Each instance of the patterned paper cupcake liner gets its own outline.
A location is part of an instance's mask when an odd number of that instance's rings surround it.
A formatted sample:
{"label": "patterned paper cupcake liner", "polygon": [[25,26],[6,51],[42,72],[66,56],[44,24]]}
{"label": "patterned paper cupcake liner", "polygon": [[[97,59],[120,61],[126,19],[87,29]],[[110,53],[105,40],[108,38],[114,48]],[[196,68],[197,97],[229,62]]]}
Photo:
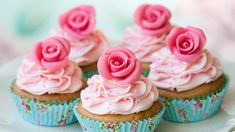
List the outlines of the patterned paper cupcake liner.
{"label": "patterned paper cupcake liner", "polygon": [[75,105],[74,110],[74,112],[84,132],[153,132],[157,130],[157,127],[160,122],[161,119],[165,110],[165,108],[162,108],[162,109],[159,113],[152,117],[144,120],[129,122],[112,123],[108,122],[96,121],[92,119],[85,117],[81,115],[77,112],[77,108]]}
{"label": "patterned paper cupcake liner", "polygon": [[166,109],[164,115],[163,114],[163,119],[170,121],[181,123],[185,123],[194,122],[206,119],[212,116],[217,112],[221,105],[224,97],[229,87],[230,83],[230,82],[227,76],[226,78],[226,82],[222,88],[217,92],[204,97],[195,98],[191,99],[185,99],[187,100],[180,99],[166,100],[162,97],[160,97],[162,101],[166,105]]}
{"label": "patterned paper cupcake liner", "polygon": [[97,70],[93,71],[83,71],[83,78],[84,80],[88,80],[89,77],[90,79],[93,75],[98,74],[98,71]]}
{"label": "patterned paper cupcake liner", "polygon": [[26,121],[36,125],[47,126],[62,126],[71,124],[77,121],[75,116],[73,113],[73,107],[79,103],[80,102],[80,98],[74,100],[69,102],[62,102],[58,103],[50,101],[44,102],[38,102],[28,98],[20,96],[13,92],[11,92],[12,99],[14,100],[21,116],[22,116],[25,121],[26,119]]}
{"label": "patterned paper cupcake liner", "polygon": [[143,70],[142,72],[142,76],[143,74],[146,78],[148,76],[149,72],[149,70]]}

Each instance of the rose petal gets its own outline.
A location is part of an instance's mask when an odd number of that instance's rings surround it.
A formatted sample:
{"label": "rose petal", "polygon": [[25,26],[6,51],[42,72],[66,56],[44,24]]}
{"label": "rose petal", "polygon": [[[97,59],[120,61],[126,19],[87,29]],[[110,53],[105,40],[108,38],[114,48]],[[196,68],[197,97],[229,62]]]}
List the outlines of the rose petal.
{"label": "rose petal", "polygon": [[120,71],[115,72],[111,72],[111,75],[115,77],[124,77],[131,73],[132,72],[134,67],[135,67],[135,60],[129,59],[129,61],[128,66],[124,69],[123,69]]}
{"label": "rose petal", "polygon": [[144,11],[151,5],[146,4],[142,4],[144,5],[139,6],[135,12],[134,16],[134,20],[136,24],[142,26],[142,21],[144,17],[145,19],[145,12]]}
{"label": "rose petal", "polygon": [[[159,5],[150,5],[147,4],[143,5],[138,8],[137,9],[134,16],[135,23],[142,29],[144,33],[158,37],[164,34],[169,32],[171,28],[171,25],[169,21],[171,17],[171,14],[169,10],[163,6]],[[150,17],[155,16],[154,20]]]}
{"label": "rose petal", "polygon": [[42,51],[42,42],[38,42],[40,43],[35,44],[33,47],[31,54],[32,59],[36,64],[41,66],[41,59],[43,58]]}
{"label": "rose petal", "polygon": [[[68,24],[72,27],[70,28],[77,29],[82,28],[82,27],[86,26],[89,20],[87,12],[82,10],[77,11],[73,12],[72,12],[70,16],[68,18]],[[82,20],[78,20],[81,18],[83,18]]]}
{"label": "rose petal", "polygon": [[128,54],[128,58],[135,58],[135,54],[131,51],[129,49],[123,48],[112,48],[108,49],[105,53],[106,55],[110,55],[111,53],[115,51],[115,52],[118,51],[124,52],[127,56]]}
{"label": "rose petal", "polygon": [[156,16],[156,20],[155,21],[143,20],[143,26],[148,29],[158,29],[162,27],[164,27],[165,24],[167,24],[170,18],[170,17],[165,15],[166,11],[163,10],[165,9],[159,9],[164,7],[160,6],[151,6],[147,9],[146,10],[146,14],[147,18],[152,17],[150,16],[154,14]]}
{"label": "rose petal", "polygon": [[[59,17],[59,24],[62,30],[66,32],[73,37],[79,39],[83,39],[93,32],[94,29],[96,24],[95,13],[95,9],[91,6],[79,6],[75,8],[74,8],[63,14]],[[83,22],[79,22],[79,24],[76,19],[81,16],[85,18],[84,19]]]}
{"label": "rose petal", "polygon": [[136,60],[135,65],[135,67],[133,71],[131,71],[133,72],[128,75],[130,76],[128,76],[122,80],[120,80],[121,83],[126,84],[132,83],[138,80],[142,72],[142,66],[139,60]]}
{"label": "rose petal", "polygon": [[81,34],[82,35],[84,36],[90,34],[94,29],[96,24],[96,20],[94,15],[90,15],[90,19],[88,24],[87,22],[87,26],[84,30],[83,28]]}
{"label": "rose petal", "polygon": [[166,38],[166,40],[168,47],[172,53],[173,51],[176,47],[175,48],[176,44],[176,40],[178,36],[179,35],[186,32],[187,31],[183,28],[179,27],[176,27],[172,29],[172,30]]}
{"label": "rose petal", "polygon": [[110,65],[111,60],[113,60],[120,59],[116,61],[123,61],[119,63],[123,63],[125,66],[128,62],[128,60],[129,56],[123,52],[119,51],[116,51],[112,52],[109,56],[108,61]]}
{"label": "rose petal", "polygon": [[191,54],[195,52],[201,52],[201,50],[199,50],[200,44],[200,39],[197,33],[193,32],[189,32],[193,39],[191,40],[193,40],[194,48],[193,50],[188,53]]}
{"label": "rose petal", "polygon": [[106,79],[110,80],[113,79],[113,78],[110,72],[108,60],[108,56],[106,55],[104,55],[100,57],[97,64],[99,74]]}
{"label": "rose petal", "polygon": [[182,60],[180,61],[184,61],[190,63],[194,63],[195,62],[200,58],[201,54],[202,53],[188,54],[189,55],[182,54],[177,51],[177,49],[174,49],[173,53],[177,59]]}
{"label": "rose petal", "polygon": [[[187,33],[183,33],[178,36],[176,40],[176,47],[179,53],[180,52],[184,54],[187,54],[191,52],[192,52],[193,48],[195,47],[193,42],[191,41],[191,43],[188,43],[187,39],[188,40],[192,40],[193,38],[190,33],[186,32]],[[182,48],[182,44],[185,43],[186,42],[190,45],[186,48]]]}
{"label": "rose petal", "polygon": [[199,49],[197,49],[201,51],[204,47],[206,42],[206,37],[204,33],[201,29],[189,26],[185,29],[187,29],[190,30],[198,34],[200,41]]}
{"label": "rose petal", "polygon": [[41,60],[41,64],[44,68],[49,69],[53,71],[59,70],[62,68],[60,67],[65,67],[67,65],[68,61],[68,57],[64,58],[63,60],[57,61],[49,62],[44,59]]}

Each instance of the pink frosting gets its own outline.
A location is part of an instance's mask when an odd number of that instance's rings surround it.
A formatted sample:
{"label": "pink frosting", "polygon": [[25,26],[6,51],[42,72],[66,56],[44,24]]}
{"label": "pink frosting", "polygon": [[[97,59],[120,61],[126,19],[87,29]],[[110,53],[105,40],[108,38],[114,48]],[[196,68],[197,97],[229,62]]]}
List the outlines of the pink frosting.
{"label": "pink frosting", "polygon": [[169,48],[176,58],[182,61],[187,61],[185,62],[193,63],[197,61],[200,57],[201,56],[201,52],[203,49],[206,42],[206,38],[204,33],[201,29],[193,27],[182,28],[180,27],[175,27],[170,33],[167,37],[166,40]]}
{"label": "pink frosting", "polygon": [[33,49],[31,53],[32,58],[35,63],[45,69],[55,70],[55,71],[60,69],[66,66],[68,62],[68,55],[70,51],[70,47],[68,41],[63,38],[57,37],[52,37],[47,39],[42,42],[40,42],[35,45],[34,45]]}
{"label": "pink frosting", "polygon": [[72,9],[63,14],[59,17],[59,24],[62,30],[66,32],[70,35],[74,37],[74,38],[81,39],[85,38],[92,33],[95,27],[96,23],[95,14],[96,16],[94,7],[85,5],[83,5]]}
{"label": "pink frosting", "polygon": [[68,63],[65,67],[56,71],[52,71],[48,69],[45,69],[39,66],[33,61],[29,58],[31,57],[26,57],[22,62],[22,63],[19,68],[17,74],[16,84],[19,88],[28,92],[34,95],[42,95],[46,93],[50,94],[54,94],[56,93],[60,94],[69,93],[73,93],[81,89],[82,87],[82,72],[80,68],[74,62],[70,61]]}
{"label": "pink frosting", "polygon": [[142,67],[140,62],[136,58],[134,54],[134,53],[127,49],[123,48],[110,48],[112,49],[108,49],[99,59],[97,64],[99,73],[103,77],[108,80],[115,80],[121,83],[125,84],[132,83],[139,79],[140,76],[142,71]]}
{"label": "pink frosting", "polygon": [[160,5],[156,5],[144,4],[137,8],[137,9],[134,16],[135,23],[141,28],[143,32],[149,35],[155,36],[158,37],[163,35],[164,34],[168,33],[171,29],[171,25],[169,21],[171,17],[171,12],[165,7]]}
{"label": "pink frosting", "polygon": [[182,61],[178,60],[169,50],[168,48],[163,48],[161,51],[155,54],[154,55],[152,64],[150,66],[150,72],[148,78],[158,87],[164,89],[180,91],[184,91],[192,89],[203,84],[208,83],[214,81],[218,78],[223,74],[223,71],[220,62],[215,58],[213,58],[209,51],[205,50],[203,50],[200,56],[198,61],[194,63],[189,63]]}
{"label": "pink frosting", "polygon": [[77,39],[71,36],[66,32],[62,31],[52,31],[51,34],[53,36],[58,36],[66,38],[70,43],[71,48],[70,50],[69,59],[75,61],[78,65],[83,66],[85,66],[93,63],[97,61],[98,59],[103,53],[107,48],[109,44],[108,43],[107,39],[104,36],[100,31],[96,30],[97,31],[93,31],[90,35],[83,39]]}
{"label": "pink frosting", "polygon": [[140,28],[136,26],[132,26],[127,28],[126,31],[124,38],[122,47],[124,47],[130,49],[136,56],[141,62],[151,62],[151,58],[154,53],[158,51],[163,47],[166,46],[165,39],[166,35],[165,34],[159,37],[156,37],[148,35],[142,32]]}
{"label": "pink frosting", "polygon": [[93,77],[88,80],[88,87],[81,92],[81,98],[83,106],[85,109],[92,113],[101,115],[106,114],[128,114],[137,113],[148,109],[152,106],[153,102],[157,100],[158,96],[158,92],[156,88],[152,86],[152,84],[150,80],[142,76],[135,82],[132,84],[120,84],[119,82],[112,80],[108,80],[104,79],[101,75],[94,75]]}

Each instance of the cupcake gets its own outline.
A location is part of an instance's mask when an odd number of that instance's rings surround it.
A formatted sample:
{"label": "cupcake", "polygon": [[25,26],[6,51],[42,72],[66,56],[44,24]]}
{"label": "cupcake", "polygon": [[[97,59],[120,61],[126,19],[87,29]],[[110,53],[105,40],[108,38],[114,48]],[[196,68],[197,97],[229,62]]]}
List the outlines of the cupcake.
{"label": "cupcake", "polygon": [[134,18],[135,24],[134,26],[127,27],[124,35],[122,47],[128,48],[129,49],[133,52],[134,52],[137,58],[141,61],[143,69],[143,75],[147,76],[149,72],[149,66],[151,62],[151,58],[154,53],[159,51],[161,48],[166,46],[165,41],[166,36],[170,31],[172,28],[170,21],[171,16],[171,12],[165,7],[160,5],[156,5],[144,4],[137,8],[137,9],[134,14]]}
{"label": "cupcake", "polygon": [[58,20],[59,22],[60,30],[56,31],[52,31],[51,35],[53,36],[57,36],[65,38],[69,41],[71,47],[69,57],[69,59],[77,63],[81,68],[83,72],[83,78],[86,80],[93,75],[97,73],[97,61],[99,57],[104,51],[108,46],[108,42],[106,38],[102,33],[100,30],[96,30],[95,28],[96,22],[96,14],[95,9],[91,6],[81,5],[83,6],[78,6],[66,12],[60,16]]}
{"label": "cupcake", "polygon": [[175,27],[167,37],[166,40],[168,47],[162,48],[159,52],[154,54],[153,57],[152,63],[150,66],[150,72],[148,78],[151,79],[154,85],[159,88],[159,93],[161,98],[167,105],[166,111],[163,118],[169,121],[178,122],[193,122],[203,120],[208,118],[214,115],[218,110],[229,86],[229,82],[228,77],[224,74],[220,63],[218,59],[212,56],[212,55],[207,49],[203,49],[206,42],[206,38],[202,30],[195,27]]}
{"label": "cupcake", "polygon": [[80,93],[81,89],[85,86],[82,80],[82,71],[75,62],[69,61],[68,56],[70,51],[70,47],[68,42],[63,38],[56,37],[52,37],[47,39],[42,42],[37,43],[34,47],[31,53],[24,58],[18,70],[16,80],[12,85],[11,90],[11,94],[14,101],[15,102],[20,114],[26,121],[36,125],[49,126],[61,126],[70,124],[76,122],[76,118],[72,111],[74,106],[80,101]]}
{"label": "cupcake", "polygon": [[122,48],[116,48],[107,50],[99,59],[98,64],[98,70],[100,75],[95,75],[88,79],[88,87],[81,91],[81,103],[74,107],[74,111],[77,118],[84,132],[85,131],[93,132],[100,131],[117,131],[122,132],[135,131],[139,132],[146,131],[154,131],[159,123],[165,109],[160,103],[158,99],[158,93],[157,89],[153,86],[150,80],[143,76],[141,76],[142,69],[141,67],[141,63],[136,59],[134,54],[129,50]]}

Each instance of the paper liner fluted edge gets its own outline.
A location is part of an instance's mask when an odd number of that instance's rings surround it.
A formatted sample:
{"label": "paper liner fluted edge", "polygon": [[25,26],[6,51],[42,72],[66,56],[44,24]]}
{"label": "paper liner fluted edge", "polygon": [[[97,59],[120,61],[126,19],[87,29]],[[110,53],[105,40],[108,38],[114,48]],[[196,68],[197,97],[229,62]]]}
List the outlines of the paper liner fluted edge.
{"label": "paper liner fluted edge", "polygon": [[131,122],[122,122],[116,123],[104,122],[91,119],[87,117],[85,117],[81,115],[77,112],[77,107],[75,105],[74,109],[74,112],[79,122],[81,127],[84,132],[132,132],[130,131],[137,132],[146,132],[144,131],[152,132],[157,130],[157,127],[161,120],[164,112],[165,111],[165,107],[162,108],[161,111],[154,116],[144,120],[135,121]]}
{"label": "paper liner fluted edge", "polygon": [[220,90],[207,96],[194,98],[192,99],[178,99],[168,100],[162,97],[160,97],[163,103],[164,101],[166,108],[165,112],[163,116],[163,119],[170,121],[181,123],[185,123],[194,122],[207,119],[208,118],[216,114],[216,113],[219,109],[221,105],[225,95],[230,85],[230,81],[227,75],[226,77],[225,75],[226,81],[222,88],[220,88]]}
{"label": "paper liner fluted edge", "polygon": [[43,126],[63,126],[71,124],[76,122],[77,121],[75,116],[73,112],[73,107],[79,103],[80,102],[80,98],[75,99],[71,101],[67,101],[55,102],[51,101],[41,102],[35,101],[19,95],[13,92],[10,93],[10,94],[12,98],[15,103],[21,117],[26,121],[33,124]]}

